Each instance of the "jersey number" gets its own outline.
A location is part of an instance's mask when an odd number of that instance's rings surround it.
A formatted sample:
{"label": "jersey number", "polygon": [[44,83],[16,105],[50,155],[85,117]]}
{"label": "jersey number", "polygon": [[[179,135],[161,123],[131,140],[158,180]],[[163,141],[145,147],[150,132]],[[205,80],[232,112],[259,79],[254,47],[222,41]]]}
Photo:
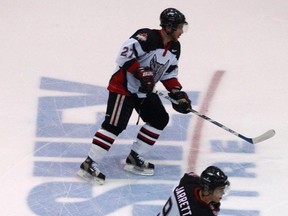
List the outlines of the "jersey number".
{"label": "jersey number", "polygon": [[121,51],[121,56],[126,56],[124,57],[132,58],[133,54],[134,54],[133,49],[128,47],[124,47],[122,53]]}

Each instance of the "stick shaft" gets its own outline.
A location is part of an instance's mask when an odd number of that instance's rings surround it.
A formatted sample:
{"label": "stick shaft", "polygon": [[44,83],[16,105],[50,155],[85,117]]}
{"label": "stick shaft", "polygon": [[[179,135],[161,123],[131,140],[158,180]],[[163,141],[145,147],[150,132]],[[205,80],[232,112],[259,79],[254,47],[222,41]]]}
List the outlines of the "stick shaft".
{"label": "stick shaft", "polygon": [[[275,135],[275,131],[273,130],[272,129],[257,137],[253,138],[249,138],[233,130],[214,120],[205,115],[200,113],[197,111],[193,109],[191,109],[190,112],[191,112],[217,126],[240,138],[252,144],[258,143],[270,138]],[[162,92],[156,91],[153,92],[157,94],[160,96],[161,96],[170,101],[173,103],[178,104],[178,102],[170,97],[166,94]]]}

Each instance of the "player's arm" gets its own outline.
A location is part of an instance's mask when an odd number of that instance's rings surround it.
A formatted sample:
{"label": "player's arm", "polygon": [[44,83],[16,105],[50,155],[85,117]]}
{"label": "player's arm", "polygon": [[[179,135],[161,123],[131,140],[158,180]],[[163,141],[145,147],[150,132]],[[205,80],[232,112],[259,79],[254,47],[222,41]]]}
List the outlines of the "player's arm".
{"label": "player's arm", "polygon": [[131,73],[133,73],[140,67],[140,63],[137,60],[146,55],[148,49],[150,37],[149,38],[150,33],[149,29],[141,29],[137,31],[130,37],[130,38],[123,43],[119,53],[117,57],[116,62],[119,66],[121,68]]}
{"label": "player's arm", "polygon": [[192,108],[191,103],[191,101],[185,91],[181,91],[182,87],[182,86],[176,77],[174,77],[166,80],[162,80],[162,82],[165,87],[169,92],[169,96],[173,99],[177,101],[177,104],[173,103],[172,104],[173,109],[180,113],[186,114],[190,112]]}
{"label": "player's arm", "polygon": [[140,83],[139,91],[143,93],[151,93],[155,85],[154,80],[154,74],[152,70],[148,67],[144,67],[140,66],[138,59],[146,54],[145,48],[143,47],[147,46],[148,37],[148,33],[144,30],[139,30],[128,40],[123,44],[117,60],[119,67],[132,74]]}

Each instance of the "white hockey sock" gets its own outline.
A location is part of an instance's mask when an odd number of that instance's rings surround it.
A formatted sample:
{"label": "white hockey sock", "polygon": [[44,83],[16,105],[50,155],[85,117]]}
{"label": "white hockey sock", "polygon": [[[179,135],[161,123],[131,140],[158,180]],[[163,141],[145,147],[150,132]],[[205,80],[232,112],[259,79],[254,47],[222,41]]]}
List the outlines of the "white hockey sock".
{"label": "white hockey sock", "polygon": [[101,161],[105,155],[109,150],[114,142],[117,136],[114,134],[107,131],[103,129],[99,129],[95,134],[95,135],[93,138],[93,140],[88,155],[93,161],[97,162],[97,163]]}
{"label": "white hockey sock", "polygon": [[137,136],[137,138],[136,142],[134,142],[132,146],[132,150],[141,155],[142,155],[151,149],[159,137],[162,131],[163,130],[159,130],[147,124],[145,124],[140,130]]}

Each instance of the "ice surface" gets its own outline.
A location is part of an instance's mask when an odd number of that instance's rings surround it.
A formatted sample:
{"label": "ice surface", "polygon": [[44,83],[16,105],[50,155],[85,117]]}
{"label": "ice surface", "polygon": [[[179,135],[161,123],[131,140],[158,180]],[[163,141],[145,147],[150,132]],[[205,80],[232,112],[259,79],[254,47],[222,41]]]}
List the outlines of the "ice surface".
{"label": "ice surface", "polygon": [[[288,148],[285,140],[287,136],[288,74],[288,3],[284,0],[240,0],[196,1],[192,0],[126,1],[89,1],[63,0],[40,1],[32,0],[14,1],[2,0],[0,7],[1,40],[0,57],[1,118],[0,129],[1,133],[0,174],[1,190],[0,197],[1,215],[92,215],[103,216],[156,215],[169,196],[171,191],[184,172],[193,170],[200,173],[206,166],[213,164],[222,167],[229,176],[232,186],[231,195],[223,200],[221,215],[258,216],[285,215],[288,209],[286,178],[288,174]],[[167,100],[162,99],[170,115],[170,122],[152,152],[144,156],[156,164],[156,175],[151,177],[136,176],[123,171],[124,161],[137,132],[143,121],[136,127],[137,115],[133,114],[127,130],[121,134],[100,166],[108,178],[104,186],[91,186],[75,176],[79,166],[87,154],[92,136],[103,120],[107,95],[106,87],[115,65],[115,58],[123,41],[138,29],[144,27],[159,28],[159,15],[166,7],[176,7],[185,14],[189,23],[189,31],[181,36],[182,51],[179,68],[179,79],[192,99],[194,108],[238,132],[248,137],[255,137],[270,129],[275,129],[276,135],[271,139],[252,145],[193,115],[182,115],[175,112]],[[217,71],[224,71],[218,84],[212,91],[210,87]],[[165,89],[158,84],[159,91]]]}

